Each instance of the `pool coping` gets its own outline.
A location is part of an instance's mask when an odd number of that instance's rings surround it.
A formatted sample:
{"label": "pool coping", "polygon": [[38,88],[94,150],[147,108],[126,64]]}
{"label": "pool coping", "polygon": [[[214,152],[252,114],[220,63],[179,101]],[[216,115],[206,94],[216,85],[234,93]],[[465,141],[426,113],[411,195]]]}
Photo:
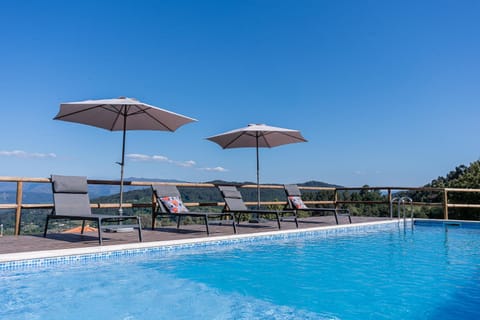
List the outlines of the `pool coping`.
{"label": "pool coping", "polygon": [[399,224],[397,219],[383,221],[367,222],[354,224],[316,227],[305,229],[281,230],[256,233],[252,234],[241,234],[189,239],[170,240],[135,243],[79,248],[60,249],[0,254],[0,264],[35,260],[42,259],[63,258],[61,257],[91,255],[112,253],[122,251],[126,251],[161,248],[189,247],[195,245],[201,245],[216,244],[224,242],[226,243],[234,241],[239,241],[252,239],[273,237],[280,238],[289,236],[341,230],[349,230],[354,229],[361,230],[370,226],[382,226],[392,224]]}

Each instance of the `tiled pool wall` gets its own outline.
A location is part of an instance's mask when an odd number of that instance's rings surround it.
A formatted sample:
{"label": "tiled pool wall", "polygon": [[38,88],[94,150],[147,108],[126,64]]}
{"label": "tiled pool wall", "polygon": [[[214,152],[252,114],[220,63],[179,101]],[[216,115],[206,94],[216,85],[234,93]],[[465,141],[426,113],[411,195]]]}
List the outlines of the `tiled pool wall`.
{"label": "tiled pool wall", "polygon": [[473,229],[480,229],[480,221],[471,221],[457,220],[425,219],[415,219],[414,222],[415,225],[424,226],[446,226],[459,227]]}
{"label": "tiled pool wall", "polygon": [[[194,249],[209,248],[214,248],[220,246],[227,246],[252,242],[258,243],[260,241],[274,241],[294,239],[305,239],[313,237],[320,238],[327,238],[339,236],[363,234],[369,232],[388,231],[397,228],[410,228],[413,223],[409,220],[405,221],[392,220],[375,223],[367,223],[355,225],[346,225],[322,228],[318,228],[311,230],[291,230],[283,232],[273,232],[266,234],[257,234],[238,236],[232,236],[225,239],[218,240],[205,238],[193,240],[186,243],[176,243],[164,245],[160,244],[150,247],[116,250],[93,253],[75,254],[44,258],[38,258],[1,262],[0,265],[0,271],[50,266],[64,264],[68,264],[111,259],[121,257],[141,255],[152,253],[167,253],[186,251]],[[414,224],[416,225],[429,226],[452,225],[464,227],[480,228],[480,222],[476,222],[432,220],[415,219]]]}

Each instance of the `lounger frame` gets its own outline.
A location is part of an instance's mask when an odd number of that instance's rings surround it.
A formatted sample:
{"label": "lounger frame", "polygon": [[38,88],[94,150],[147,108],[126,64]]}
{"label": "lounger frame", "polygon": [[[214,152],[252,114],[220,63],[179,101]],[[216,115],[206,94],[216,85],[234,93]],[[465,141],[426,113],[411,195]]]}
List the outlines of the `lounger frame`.
{"label": "lounger frame", "polygon": [[72,176],[52,175],[51,178],[54,207],[51,213],[47,215],[43,236],[46,237],[50,220],[62,219],[65,220],[75,220],[82,221],[81,235],[84,233],[85,221],[93,221],[97,223],[99,243],[101,246],[103,243],[102,229],[104,228],[103,222],[114,222],[119,223],[125,221],[135,221],[136,223],[130,226],[138,229],[139,242],[142,242],[142,235],[141,220],[139,216],[128,216],[96,214],[92,214],[88,192],[87,178],[80,176]]}
{"label": "lounger frame", "polygon": [[223,209],[224,212],[230,212],[237,215],[237,224],[240,224],[241,219],[243,215],[250,215],[267,216],[274,215],[277,221],[278,229],[281,229],[280,219],[285,213],[289,213],[294,220],[294,221],[298,229],[298,224],[296,212],[290,209],[274,210],[250,209],[246,206],[244,202],[241,194],[235,186],[218,186],[218,190],[219,189],[225,202],[225,205]]}
{"label": "lounger frame", "polygon": [[178,230],[180,227],[182,217],[195,217],[203,219],[207,234],[210,235],[209,224],[209,218],[220,218],[222,224],[223,218],[229,218],[235,234],[237,233],[233,214],[226,212],[194,212],[192,211],[175,213],[171,212],[164,204],[161,200],[162,197],[178,197],[181,201],[181,194],[175,185],[152,185],[152,192],[155,199],[156,206],[152,210],[152,230],[154,230],[157,218],[166,217],[175,217]]}
{"label": "lounger frame", "polygon": [[287,199],[287,203],[286,208],[294,210],[298,212],[299,211],[309,212],[313,215],[317,213],[333,213],[337,226],[339,222],[338,216],[347,216],[350,224],[352,223],[350,212],[348,209],[330,208],[312,208],[308,207],[304,208],[296,208],[289,197],[301,197],[302,195],[300,190],[297,185],[293,184],[285,184],[284,187],[286,193]]}

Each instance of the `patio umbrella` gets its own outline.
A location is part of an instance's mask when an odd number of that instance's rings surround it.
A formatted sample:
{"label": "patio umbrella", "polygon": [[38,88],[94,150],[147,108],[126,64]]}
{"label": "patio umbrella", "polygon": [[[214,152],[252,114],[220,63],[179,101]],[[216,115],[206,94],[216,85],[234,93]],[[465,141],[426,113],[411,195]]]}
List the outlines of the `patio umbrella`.
{"label": "patio umbrella", "polygon": [[118,162],[121,168],[120,187],[120,207],[119,212],[122,216],[124,166],[126,130],[143,130],[174,131],[179,127],[183,125],[198,120],[178,114],[144,103],[132,98],[120,97],[121,98],[94,100],[89,100],[77,102],[61,103],[59,112],[53,120],[61,120],[89,125],[113,131],[123,131],[122,151],[121,162]]}
{"label": "patio umbrella", "polygon": [[299,131],[288,129],[270,126],[263,124],[250,124],[246,127],[223,133],[218,135],[207,138],[207,139],[220,145],[224,149],[233,148],[256,147],[256,153],[257,185],[257,207],[260,208],[259,166],[259,148],[270,148],[282,145],[300,142],[306,142],[307,140],[303,137]]}

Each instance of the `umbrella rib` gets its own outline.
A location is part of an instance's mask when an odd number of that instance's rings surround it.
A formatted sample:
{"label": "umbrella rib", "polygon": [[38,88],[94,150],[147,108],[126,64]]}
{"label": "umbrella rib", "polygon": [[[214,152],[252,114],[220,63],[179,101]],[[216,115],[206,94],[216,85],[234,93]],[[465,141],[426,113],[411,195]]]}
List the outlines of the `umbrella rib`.
{"label": "umbrella rib", "polygon": [[56,116],[54,119],[56,120],[71,116],[72,115],[74,115],[88,111],[90,111],[92,109],[98,108],[99,106],[100,105],[96,105],[94,106],[80,110],[68,113],[61,116]]}
{"label": "umbrella rib", "polygon": [[[158,123],[162,126],[166,128],[167,130],[172,132],[176,130],[170,127],[160,120],[155,117],[150,113],[147,111],[151,108],[148,107],[142,108],[138,105],[134,105],[139,109],[129,114],[126,115],[129,116],[140,114],[144,114]],[[167,112],[168,114],[168,111],[164,111]]]}
{"label": "umbrella rib", "polygon": [[[126,105],[121,105],[119,110],[118,108],[117,110],[116,106],[112,105],[110,105],[115,111],[115,112],[110,109],[105,107],[106,106],[100,106],[103,108],[108,111],[110,111],[116,113],[116,115],[109,130],[112,132],[120,116],[123,115],[125,118],[127,115],[127,109],[122,115],[122,111],[125,106],[125,110],[126,109]],[[123,128],[124,130],[126,129],[124,128]]]}
{"label": "umbrella rib", "polygon": [[167,125],[162,121],[160,121],[160,120],[153,116],[149,113],[145,111],[146,115],[167,129],[172,132],[176,130],[175,129],[170,127]]}
{"label": "umbrella rib", "polygon": [[244,135],[248,135],[246,134],[248,133],[242,132],[241,133],[229,142],[229,143],[222,147],[224,149],[226,149],[240,138]]}
{"label": "umbrella rib", "polygon": [[[115,119],[112,124],[112,126],[110,130],[112,130],[119,119],[119,118],[122,114],[125,117],[136,116],[134,115],[144,114],[158,123],[170,131],[174,131],[174,130],[161,121],[151,115],[148,111],[149,107],[142,108],[138,105],[122,105],[117,111],[116,106],[112,105],[110,105],[112,108],[116,110],[115,112],[117,115]],[[134,107],[138,109],[130,113],[128,112]],[[107,108],[106,110],[110,111],[114,112],[113,111]],[[124,112],[121,112],[123,108]]]}
{"label": "umbrella rib", "polygon": [[58,120],[60,120],[64,118],[69,117],[73,115],[79,114],[90,111],[90,110],[98,108],[101,108],[109,112],[115,113],[117,115],[116,116],[109,130],[112,131],[121,114],[121,110],[126,105],[122,105],[119,110],[113,105],[104,104],[102,105],[96,105],[76,111],[65,114],[61,116],[58,116],[53,119]]}
{"label": "umbrella rib", "polygon": [[[265,145],[269,148],[271,148],[271,147],[265,137],[265,133],[262,131],[254,131],[255,133],[255,135],[251,135],[251,136],[256,138],[258,142],[259,141],[262,140]],[[260,143],[257,144],[260,145]]]}
{"label": "umbrella rib", "polygon": [[297,140],[302,142],[306,142],[307,141],[306,139],[295,136],[288,133],[282,133],[285,135]]}
{"label": "umbrella rib", "polygon": [[302,142],[306,142],[307,140],[296,136],[286,132],[280,132],[276,131],[278,132],[263,132],[265,133],[261,136],[267,136],[267,135],[276,133],[277,134],[281,134],[287,136],[291,138]]}

